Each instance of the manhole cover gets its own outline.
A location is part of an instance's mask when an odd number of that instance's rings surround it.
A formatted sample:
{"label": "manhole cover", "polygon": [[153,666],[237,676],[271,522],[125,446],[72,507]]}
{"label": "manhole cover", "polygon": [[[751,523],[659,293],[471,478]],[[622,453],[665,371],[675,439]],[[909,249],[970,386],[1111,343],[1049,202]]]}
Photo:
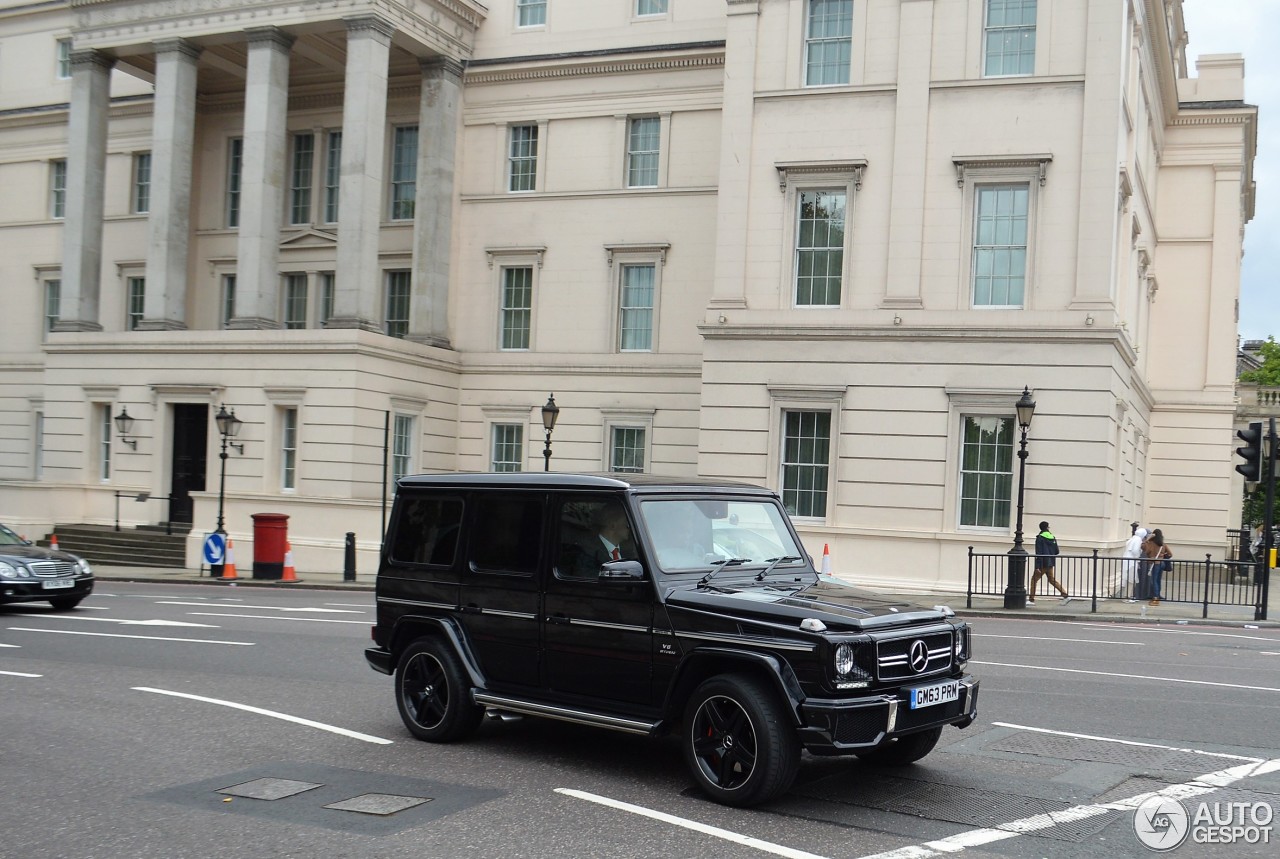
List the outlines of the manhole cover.
{"label": "manhole cover", "polygon": [[326,808],[385,816],[432,801],[432,797],[416,797],[387,794],[371,793],[323,806]]}
{"label": "manhole cover", "polygon": [[221,789],[218,793],[241,797],[270,801],[277,800],[305,792],[323,786],[314,783],[275,778],[261,778],[246,783],[235,785]]}

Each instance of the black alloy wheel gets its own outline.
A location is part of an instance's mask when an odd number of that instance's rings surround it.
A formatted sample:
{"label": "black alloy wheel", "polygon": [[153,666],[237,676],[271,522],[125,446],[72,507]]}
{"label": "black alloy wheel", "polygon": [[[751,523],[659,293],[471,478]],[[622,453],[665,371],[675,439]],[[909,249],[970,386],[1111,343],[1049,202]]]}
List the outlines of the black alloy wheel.
{"label": "black alloy wheel", "polygon": [[700,685],[686,707],[683,744],[687,763],[700,788],[717,801],[728,805],[745,806],[762,803],[786,791],[794,780],[799,762],[799,744],[775,693],[763,683],[748,675],[727,675],[709,679]]}
{"label": "black alloy wheel", "polygon": [[456,655],[450,646],[437,639],[423,638],[410,645],[400,657],[395,677],[396,701],[403,721],[411,733],[419,739],[435,742],[447,742],[463,738],[477,728],[484,711],[469,701],[470,685]]}

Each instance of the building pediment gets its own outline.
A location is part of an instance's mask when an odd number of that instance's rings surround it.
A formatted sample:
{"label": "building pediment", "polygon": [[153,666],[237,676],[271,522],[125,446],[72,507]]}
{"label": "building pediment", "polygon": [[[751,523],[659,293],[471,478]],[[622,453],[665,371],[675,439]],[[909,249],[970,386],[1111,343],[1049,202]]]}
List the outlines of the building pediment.
{"label": "building pediment", "polygon": [[317,248],[335,248],[337,244],[337,233],[314,228],[306,228],[298,230],[282,232],[280,246],[282,250],[295,250]]}

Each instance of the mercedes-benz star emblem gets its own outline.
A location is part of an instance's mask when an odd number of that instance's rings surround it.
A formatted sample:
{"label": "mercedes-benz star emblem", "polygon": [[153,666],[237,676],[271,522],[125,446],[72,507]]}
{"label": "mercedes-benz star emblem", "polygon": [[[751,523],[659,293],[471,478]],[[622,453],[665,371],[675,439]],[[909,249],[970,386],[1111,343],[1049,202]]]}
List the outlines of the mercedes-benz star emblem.
{"label": "mercedes-benz star emblem", "polygon": [[911,645],[909,653],[910,665],[913,671],[918,674],[924,671],[928,664],[929,658],[928,647],[924,641],[917,639]]}

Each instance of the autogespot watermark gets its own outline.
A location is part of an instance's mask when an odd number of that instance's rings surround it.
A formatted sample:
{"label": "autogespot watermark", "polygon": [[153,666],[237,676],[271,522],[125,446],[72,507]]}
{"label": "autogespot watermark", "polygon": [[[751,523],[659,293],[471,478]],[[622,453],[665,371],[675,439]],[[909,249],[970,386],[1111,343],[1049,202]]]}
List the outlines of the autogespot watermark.
{"label": "autogespot watermark", "polygon": [[1183,803],[1173,798],[1154,796],[1142,802],[1135,811],[1133,823],[1136,835],[1144,846],[1162,852],[1174,850],[1188,840],[1198,844],[1271,844],[1274,810],[1268,802],[1241,802],[1201,801],[1191,813]]}

